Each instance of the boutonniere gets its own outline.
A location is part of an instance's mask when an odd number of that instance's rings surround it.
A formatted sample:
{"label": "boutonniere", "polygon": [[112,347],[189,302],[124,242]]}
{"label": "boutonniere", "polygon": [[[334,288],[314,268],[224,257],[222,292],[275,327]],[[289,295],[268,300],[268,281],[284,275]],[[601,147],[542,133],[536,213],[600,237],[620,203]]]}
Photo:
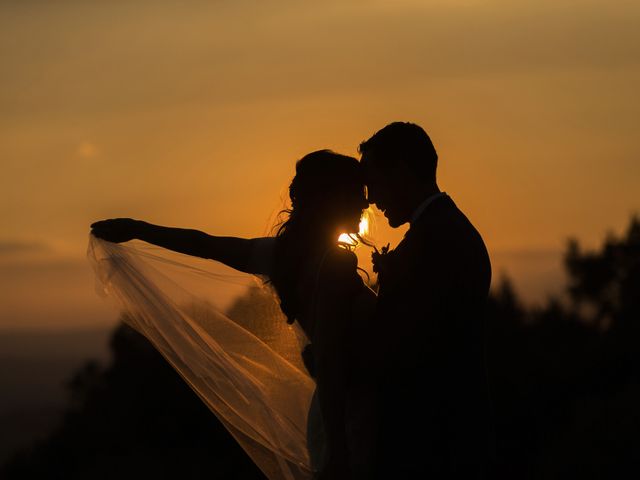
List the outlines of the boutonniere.
{"label": "boutonniere", "polygon": [[386,244],[388,245],[382,247],[380,251],[375,247],[372,256],[373,271],[378,274],[379,279],[387,271],[389,270],[389,265],[391,254],[389,251],[390,244]]}

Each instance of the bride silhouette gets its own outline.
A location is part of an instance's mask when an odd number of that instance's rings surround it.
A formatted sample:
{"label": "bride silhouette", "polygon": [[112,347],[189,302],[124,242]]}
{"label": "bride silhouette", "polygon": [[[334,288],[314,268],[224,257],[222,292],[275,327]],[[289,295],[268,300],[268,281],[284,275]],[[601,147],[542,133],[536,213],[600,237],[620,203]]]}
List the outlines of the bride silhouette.
{"label": "bride silhouette", "polygon": [[[368,207],[361,167],[356,159],[326,150],[310,153],[296,163],[296,173],[289,188],[291,207],[274,237],[247,239],[214,236],[195,230],[164,227],[126,218],[103,220],[92,224],[89,254],[102,290],[125,309],[127,321],[148,338],[185,379],[270,479],[343,478],[371,476],[373,427],[373,397],[368,389],[365,355],[355,337],[365,329],[365,321],[371,314],[376,297],[358,274],[355,254],[337,241],[341,232],[357,232],[363,210]],[[139,240],[174,252],[219,262],[240,272],[261,276],[274,290],[281,311],[261,312],[251,321],[230,318],[208,298],[203,298],[162,271],[166,266],[178,267],[182,260],[150,252],[131,240]],[[212,281],[220,278],[202,265],[192,270]]]}

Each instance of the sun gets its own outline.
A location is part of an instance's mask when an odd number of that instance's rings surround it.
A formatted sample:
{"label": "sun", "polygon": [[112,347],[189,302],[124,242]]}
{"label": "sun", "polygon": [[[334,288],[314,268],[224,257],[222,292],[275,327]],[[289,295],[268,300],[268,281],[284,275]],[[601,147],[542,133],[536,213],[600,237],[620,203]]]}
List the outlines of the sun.
{"label": "sun", "polygon": [[[359,229],[358,234],[363,237],[369,234],[369,209],[366,209],[362,214],[361,219],[359,223]],[[356,247],[358,246],[358,242],[355,238],[346,233],[342,233],[338,238],[338,242],[349,246]]]}

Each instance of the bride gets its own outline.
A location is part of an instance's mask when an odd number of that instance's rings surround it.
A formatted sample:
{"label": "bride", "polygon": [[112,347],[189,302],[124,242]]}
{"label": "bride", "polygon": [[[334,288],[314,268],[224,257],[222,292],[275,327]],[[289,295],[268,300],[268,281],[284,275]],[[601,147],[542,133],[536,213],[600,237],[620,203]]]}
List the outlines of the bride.
{"label": "bride", "polygon": [[[370,446],[374,433],[373,396],[368,393],[366,358],[359,342],[376,298],[357,273],[357,256],[337,241],[341,232],[357,232],[363,210],[368,207],[361,167],[356,159],[323,149],[307,155],[297,162],[295,175],[288,190],[292,207],[274,237],[248,239],[214,236],[195,230],[165,227],[125,218],[103,220],[92,224],[90,252],[98,277],[108,292],[125,306],[128,320],[156,346],[213,411],[270,479],[323,478],[369,478],[373,452]],[[144,254],[117,244],[136,239],[187,255],[215,260],[244,273],[264,276],[274,290],[287,323],[302,330],[306,345],[297,349],[305,367],[301,368],[265,340],[220,312],[197,315],[198,308],[167,300],[162,281],[154,281],[154,271],[144,266]],[[273,318],[275,333],[285,322]]]}

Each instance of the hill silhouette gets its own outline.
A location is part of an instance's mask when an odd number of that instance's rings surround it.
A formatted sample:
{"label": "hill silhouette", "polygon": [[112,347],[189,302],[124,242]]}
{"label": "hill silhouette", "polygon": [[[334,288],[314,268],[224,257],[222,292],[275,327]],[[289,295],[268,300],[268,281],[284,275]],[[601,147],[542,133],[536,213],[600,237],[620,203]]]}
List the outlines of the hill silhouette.
{"label": "hill silhouette", "polygon": [[122,322],[113,333],[110,342],[112,361],[105,368],[96,362],[88,362],[78,370],[68,384],[70,400],[62,424],[45,440],[14,456],[2,469],[0,477],[10,479],[46,478],[51,479],[106,479],[175,478],[188,479],[211,478],[240,479],[263,479],[264,477],[224,428],[182,379],[145,338]]}

